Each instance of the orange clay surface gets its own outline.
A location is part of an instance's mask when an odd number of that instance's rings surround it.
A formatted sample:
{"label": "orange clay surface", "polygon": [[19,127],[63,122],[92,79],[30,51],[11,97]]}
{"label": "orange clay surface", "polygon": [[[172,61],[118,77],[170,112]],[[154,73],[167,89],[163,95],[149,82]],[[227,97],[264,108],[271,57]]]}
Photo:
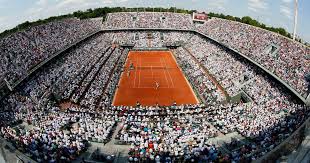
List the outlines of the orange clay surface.
{"label": "orange clay surface", "polygon": [[[128,55],[125,65],[124,71],[121,75],[118,88],[114,97],[113,104],[115,106],[136,106],[137,101],[143,106],[153,106],[157,104],[161,106],[168,106],[172,105],[174,101],[179,105],[182,104],[196,104],[199,102],[188,82],[181,70],[178,66],[175,59],[173,55],[170,51],[131,51]],[[129,69],[131,64],[133,64],[133,68]],[[159,85],[158,87],[155,85]]]}

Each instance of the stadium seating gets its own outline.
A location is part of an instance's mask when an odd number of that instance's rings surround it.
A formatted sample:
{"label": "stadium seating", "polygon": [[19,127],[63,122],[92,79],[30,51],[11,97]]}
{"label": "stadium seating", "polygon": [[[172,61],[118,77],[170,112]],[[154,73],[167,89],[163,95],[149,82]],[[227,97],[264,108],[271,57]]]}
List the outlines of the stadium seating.
{"label": "stadium seating", "polygon": [[28,74],[28,72],[38,64],[51,56],[56,52],[62,49],[66,46],[91,33],[97,31],[101,28],[101,22],[99,19],[79,20],[74,18],[72,19],[66,19],[61,21],[53,22],[46,24],[33,27],[23,31],[18,32],[0,40],[0,50],[1,54],[0,63],[0,79],[2,82],[5,78],[10,84],[12,84]]}
{"label": "stadium seating", "polygon": [[194,24],[192,23],[191,16],[188,14],[173,13],[165,12],[160,13],[144,12],[121,12],[119,13],[109,13],[106,19],[106,23],[104,24],[104,28],[107,29],[112,29],[133,28],[154,28],[175,29],[190,29],[194,28]]}
{"label": "stadium seating", "polygon": [[[182,29],[182,31],[164,31],[153,29],[145,31],[115,31],[101,32],[82,42],[68,51],[53,63],[45,66],[37,72],[27,82],[23,83],[0,102],[0,135],[34,160],[40,162],[50,162],[73,161],[89,148],[88,143],[107,143],[112,139],[128,147],[128,162],[144,161],[167,162],[249,162],[257,159],[273,149],[291,135],[310,115],[309,108],[302,103],[289,91],[271,78],[264,72],[243,58],[199,34],[183,30],[197,30],[245,54],[273,72],[292,86],[305,97],[308,85],[303,76],[310,71],[310,62],[303,57],[310,53],[309,48],[272,33],[246,25],[225,20],[213,18],[203,25],[195,27],[189,14],[138,12],[109,13],[103,26],[100,19],[88,20],[68,19],[34,27],[11,35],[0,41],[0,51],[2,55],[0,59],[0,79],[6,79],[12,84],[25,75],[32,67],[73,42],[103,27],[107,29],[140,28]],[[171,106],[111,106],[120,76],[124,70],[123,66],[130,49],[122,47],[123,44],[133,44],[135,48],[161,47],[174,42],[181,43],[179,47],[171,49],[179,65],[201,102],[194,105],[180,104],[171,104]],[[228,143],[219,145],[213,140],[231,134],[235,134],[247,140],[232,140]],[[228,102],[233,97],[242,93],[246,94],[252,101]]]}
{"label": "stadium seating", "polygon": [[305,79],[306,74],[310,72],[310,60],[305,57],[310,53],[310,49],[299,43],[293,41],[278,34],[264,30],[259,28],[236,22],[217,18],[213,18],[202,26],[198,26],[198,30],[236,50],[246,55],[265,67],[278,76],[294,88],[299,93],[306,98],[308,94],[307,90],[309,85]]}

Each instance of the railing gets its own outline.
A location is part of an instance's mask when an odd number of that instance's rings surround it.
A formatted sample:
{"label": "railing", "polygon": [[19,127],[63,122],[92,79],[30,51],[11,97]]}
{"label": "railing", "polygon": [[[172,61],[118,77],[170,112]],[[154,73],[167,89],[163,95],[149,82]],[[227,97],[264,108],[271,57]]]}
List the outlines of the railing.
{"label": "railing", "polygon": [[[26,163],[35,163],[37,162],[33,160],[29,157],[23,153],[19,151],[13,146],[11,142],[9,142],[2,137],[0,135],[0,147],[2,151],[1,153],[5,161],[10,162],[18,162],[20,161]],[[12,152],[9,154],[15,155],[17,157],[12,157],[8,156],[7,158],[5,151],[4,153],[4,149],[10,150],[8,151]],[[15,152],[13,152],[10,151],[14,151]]]}
{"label": "railing", "polygon": [[310,118],[308,118],[301,126],[290,135],[287,139],[277,146],[272,150],[262,157],[255,161],[256,162],[275,162],[282,156],[288,155],[300,145],[306,135],[305,136],[305,131],[307,128],[307,126],[310,127]]}

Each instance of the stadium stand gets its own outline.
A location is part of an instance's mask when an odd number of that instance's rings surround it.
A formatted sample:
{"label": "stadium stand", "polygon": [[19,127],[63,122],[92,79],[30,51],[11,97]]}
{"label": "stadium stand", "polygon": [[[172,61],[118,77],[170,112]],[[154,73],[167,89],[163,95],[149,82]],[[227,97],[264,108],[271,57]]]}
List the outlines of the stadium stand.
{"label": "stadium stand", "polygon": [[101,22],[98,19],[90,20],[66,19],[66,20],[48,23],[49,24],[34,27],[11,35],[5,38],[0,40],[1,54],[1,69],[0,79],[2,80],[6,79],[10,84],[12,84],[22,77],[27,75],[27,72],[31,70],[36,65],[43,61],[53,54],[76,40],[93,32],[100,29]]}
{"label": "stadium stand", "polygon": [[[85,151],[93,149],[90,144],[100,144],[107,147],[106,154],[116,145],[126,146],[126,162],[152,161],[159,162],[248,162],[256,160],[264,156],[283,142],[310,117],[309,107],[288,89],[261,69],[229,49],[198,33],[195,29],[248,56],[281,78],[306,98],[309,84],[304,78],[310,69],[310,63],[304,56],[309,55],[310,49],[290,40],[269,32],[246,25],[221,19],[213,18],[204,24],[196,27],[189,14],[137,12],[109,13],[103,26],[100,19],[88,20],[69,19],[38,26],[25,31],[21,31],[1,40],[0,78],[12,84],[24,76],[35,66],[74,41],[102,28],[110,30],[104,30],[66,51],[62,51],[63,55],[51,64],[45,65],[26,81],[22,82],[0,101],[0,135],[20,151],[38,162],[69,162],[80,158]],[[199,104],[192,105],[171,103],[171,106],[113,106],[112,102],[120,76],[124,71],[124,64],[130,49],[121,45],[133,44],[135,48],[159,48],[169,44],[177,44],[176,49],[171,49],[180,67],[200,100]],[[236,103],[229,100],[243,92],[252,100],[246,101],[241,98]]]}
{"label": "stadium stand", "polygon": [[189,14],[176,13],[162,12],[155,13],[153,12],[122,12],[118,13],[109,13],[106,19],[106,23],[104,24],[104,28],[107,29],[112,29],[133,28],[153,28],[174,29],[193,29],[194,25]]}
{"label": "stadium stand", "polygon": [[279,35],[259,28],[236,22],[217,18],[213,18],[203,25],[198,27],[198,30],[228,46],[231,47],[248,56],[259,63],[278,76],[298,91],[305,99],[309,93],[307,91],[309,83],[305,80],[306,75],[310,70],[310,61],[305,57],[310,53],[310,49],[303,45],[295,42],[289,39]]}

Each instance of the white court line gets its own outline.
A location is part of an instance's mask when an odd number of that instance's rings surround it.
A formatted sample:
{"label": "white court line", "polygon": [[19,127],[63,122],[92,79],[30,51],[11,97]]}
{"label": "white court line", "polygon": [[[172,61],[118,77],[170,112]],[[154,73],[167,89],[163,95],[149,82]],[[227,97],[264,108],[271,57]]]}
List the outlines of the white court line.
{"label": "white court line", "polygon": [[[169,89],[169,82],[166,75],[166,70],[165,68],[164,72],[165,78]],[[162,58],[160,58],[161,66],[164,66],[162,60]]]}
{"label": "white court line", "polygon": [[151,72],[152,76],[151,79],[152,77],[154,84],[156,81],[154,77],[153,69],[152,68],[152,64],[150,66],[151,68]]}
{"label": "white court line", "polygon": [[[137,75],[137,70],[135,69],[134,68],[135,73],[134,82],[134,89],[136,86],[135,84]],[[130,67],[130,65],[128,66]],[[130,70],[130,68],[128,69]]]}
{"label": "white court line", "polygon": [[[139,80],[138,87],[140,87],[140,78],[141,74],[140,76],[141,72],[141,68],[139,71]],[[139,66],[141,66],[141,57],[138,58],[140,59]]]}
{"label": "white court line", "polygon": [[[154,87],[133,87],[136,88],[150,88],[154,89]],[[160,88],[171,88],[169,87],[164,87],[160,86]]]}
{"label": "white court line", "polygon": [[[174,83],[172,79],[169,71],[168,70],[168,74],[170,78],[172,84],[172,88],[174,88]],[[167,67],[166,61],[164,58],[164,62],[166,65]]]}

